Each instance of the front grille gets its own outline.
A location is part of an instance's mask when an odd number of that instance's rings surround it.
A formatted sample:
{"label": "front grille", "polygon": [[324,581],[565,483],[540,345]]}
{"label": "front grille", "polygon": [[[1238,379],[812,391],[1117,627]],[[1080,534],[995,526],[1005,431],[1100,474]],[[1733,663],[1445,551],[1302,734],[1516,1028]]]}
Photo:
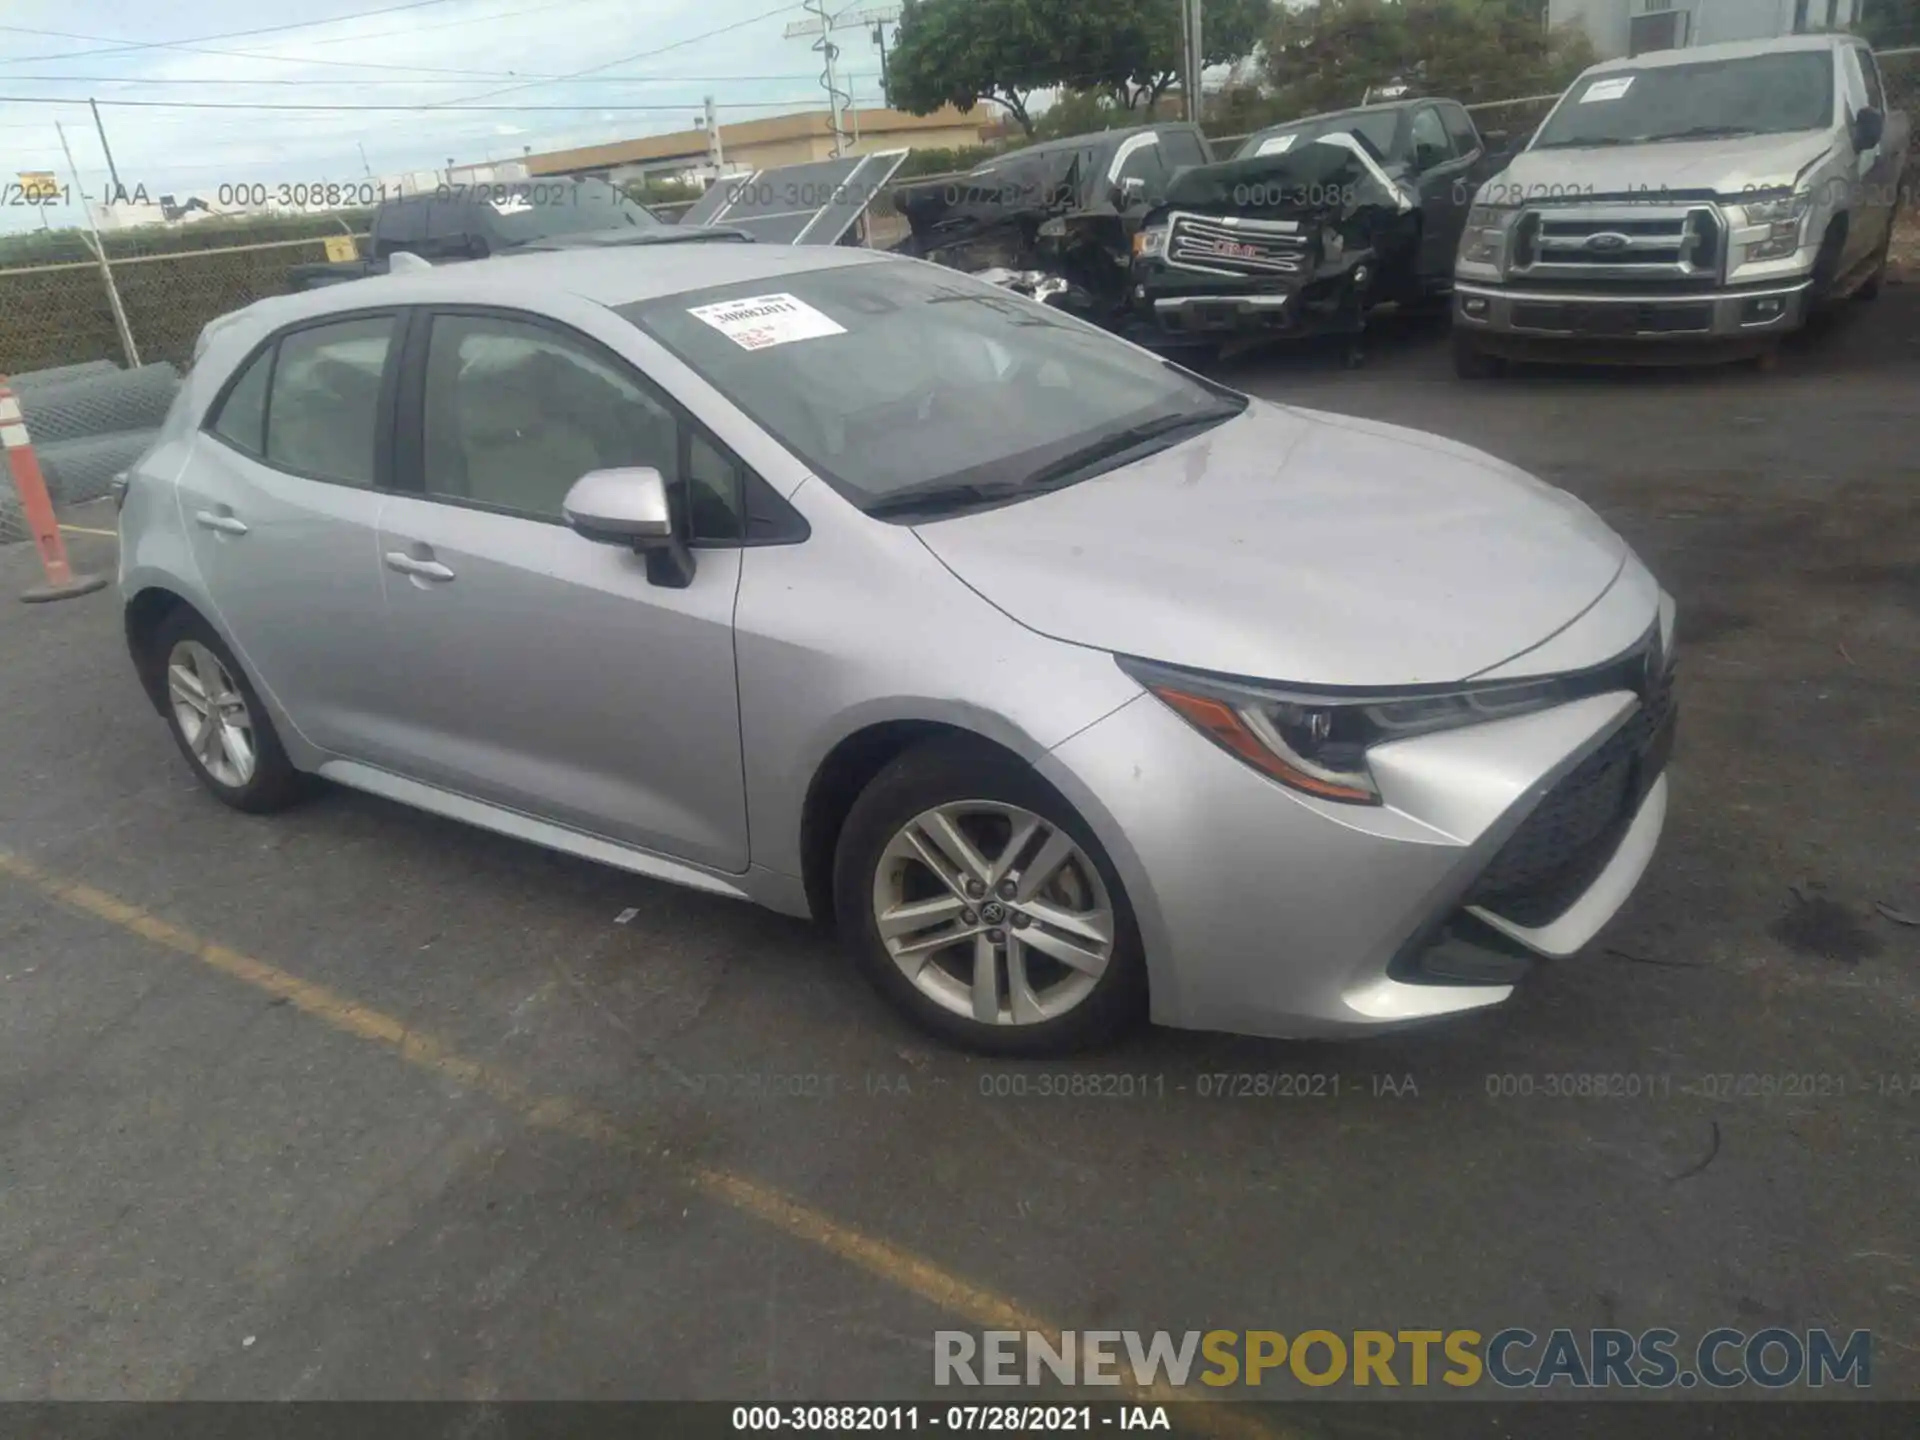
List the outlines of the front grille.
{"label": "front grille", "polygon": [[1306,269],[1309,261],[1307,238],[1285,222],[1264,222],[1241,217],[1205,217],[1177,213],[1170,222],[1167,246],[1167,263],[1182,268],[1213,273],[1241,275],[1296,274]]}
{"label": "front grille", "polygon": [[1712,326],[1711,304],[1651,304],[1607,303],[1597,304],[1516,302],[1511,309],[1511,323],[1518,329],[1585,335],[1677,334],[1709,332]]}
{"label": "front grille", "polygon": [[1717,274],[1725,228],[1713,206],[1597,206],[1530,208],[1516,224],[1513,252],[1513,274],[1529,278],[1594,277],[1668,279]]}
{"label": "front grille", "polygon": [[1465,898],[1465,905],[1481,908],[1524,927],[1537,928],[1560,918],[1592,885],[1613,857],[1640,801],[1666,762],[1676,710],[1670,669],[1648,687],[1639,709],[1598,749],[1553,788],[1503,846]]}

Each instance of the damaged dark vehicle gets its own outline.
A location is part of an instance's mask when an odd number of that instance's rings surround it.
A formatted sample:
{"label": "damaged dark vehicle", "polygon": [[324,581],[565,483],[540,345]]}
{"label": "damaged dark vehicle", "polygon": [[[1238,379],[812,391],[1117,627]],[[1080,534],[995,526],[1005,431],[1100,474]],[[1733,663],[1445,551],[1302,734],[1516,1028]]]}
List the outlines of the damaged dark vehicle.
{"label": "damaged dark vehicle", "polygon": [[1133,237],[1149,214],[1165,201],[1170,181],[1183,169],[1207,166],[1214,158],[1203,133],[1193,124],[1166,124],[1076,136],[1040,144],[985,162],[961,177],[900,186],[894,193],[894,207],[908,220],[912,233],[893,250],[963,270],[1110,328],[1126,329],[1132,321],[1129,292]]}
{"label": "damaged dark vehicle", "polygon": [[1487,148],[1464,109],[1454,102],[1425,99],[1310,118],[1251,135],[1231,161],[1183,171],[1172,179],[1165,202],[1151,210],[1134,236],[1130,291],[1132,316],[1158,346],[1209,350],[1227,342],[1337,334],[1350,337],[1350,356],[1357,361],[1369,311],[1388,301],[1407,308],[1442,304],[1451,290],[1453,261],[1473,192],[1490,168]]}

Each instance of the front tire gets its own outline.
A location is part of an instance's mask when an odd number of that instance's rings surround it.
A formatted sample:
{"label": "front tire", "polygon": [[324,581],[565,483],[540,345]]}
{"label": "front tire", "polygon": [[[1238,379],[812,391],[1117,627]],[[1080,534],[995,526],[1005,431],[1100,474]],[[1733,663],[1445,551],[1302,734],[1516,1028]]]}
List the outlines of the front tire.
{"label": "front tire", "polygon": [[297,802],[307,791],[306,781],[288,759],[264,705],[230,650],[200,615],[181,607],[163,622],[154,642],[169,729],[196,776],[206,788],[230,807],[249,813],[271,813]]}
{"label": "front tire", "polygon": [[962,1047],[1000,1055],[1053,1056],[1107,1043],[1144,1020],[1148,1006],[1144,952],[1124,889],[1103,848],[1071,806],[1026,764],[986,743],[957,736],[928,741],[901,754],[870,783],[848,814],[836,853],[835,900],[840,929],[855,962],[884,997],[921,1028]]}
{"label": "front tire", "polygon": [[1505,373],[1505,360],[1489,355],[1471,335],[1455,330],[1452,336],[1452,351],[1455,373],[1460,379],[1481,380],[1496,378]]}

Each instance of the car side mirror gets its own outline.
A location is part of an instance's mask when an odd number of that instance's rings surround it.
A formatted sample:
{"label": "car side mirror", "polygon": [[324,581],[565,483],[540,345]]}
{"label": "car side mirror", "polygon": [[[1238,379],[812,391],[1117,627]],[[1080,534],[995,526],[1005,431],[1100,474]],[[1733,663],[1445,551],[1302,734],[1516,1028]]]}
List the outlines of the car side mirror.
{"label": "car side mirror", "polygon": [[1146,182],[1143,176],[1125,177],[1121,182],[1120,189],[1122,200],[1127,204],[1137,203],[1144,198],[1146,191]]}
{"label": "car side mirror", "polygon": [[625,546],[645,557],[649,582],[669,588],[687,588],[694,576],[695,562],[673,510],[665,480],[658,470],[649,466],[594,470],[584,475],[570,488],[563,502],[563,514],[568,525],[584,538],[599,543]]}
{"label": "car side mirror", "polygon": [[1884,134],[1885,117],[1883,111],[1864,107],[1854,115],[1853,132],[1854,148],[1859,152],[1878,146]]}

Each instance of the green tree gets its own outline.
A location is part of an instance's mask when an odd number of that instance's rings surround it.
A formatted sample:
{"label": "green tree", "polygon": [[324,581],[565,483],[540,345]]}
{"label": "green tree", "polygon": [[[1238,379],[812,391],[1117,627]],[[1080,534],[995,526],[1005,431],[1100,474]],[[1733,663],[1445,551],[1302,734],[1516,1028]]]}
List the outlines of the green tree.
{"label": "green tree", "polygon": [[1059,82],[1071,63],[1063,47],[1066,38],[1049,13],[1068,8],[1061,0],[904,0],[896,46],[889,59],[887,91],[888,104],[913,114],[928,114],[950,103],[968,111],[981,101],[997,104],[1031,137],[1036,127],[1027,102],[1032,93]]}
{"label": "green tree", "polygon": [[[889,61],[888,103],[912,113],[926,114],[949,102],[965,109],[983,101],[1000,105],[1031,138],[1038,129],[1030,102],[1036,90],[1057,89],[1109,96],[1126,111],[1149,111],[1178,80],[1184,51],[1181,0],[904,0],[897,45]],[[1225,63],[1249,55],[1272,22],[1273,0],[1207,0],[1203,38],[1208,64]]]}
{"label": "green tree", "polygon": [[1877,48],[1890,48],[1920,45],[1920,0],[1867,0],[1861,21],[1856,28]]}
{"label": "green tree", "polygon": [[1282,11],[1268,34],[1264,67],[1277,101],[1288,114],[1301,115],[1358,104],[1368,87],[1410,77],[1426,92],[1474,103],[1558,91],[1595,59],[1589,42],[1577,27],[1543,28],[1534,0],[1320,0],[1316,5]]}

